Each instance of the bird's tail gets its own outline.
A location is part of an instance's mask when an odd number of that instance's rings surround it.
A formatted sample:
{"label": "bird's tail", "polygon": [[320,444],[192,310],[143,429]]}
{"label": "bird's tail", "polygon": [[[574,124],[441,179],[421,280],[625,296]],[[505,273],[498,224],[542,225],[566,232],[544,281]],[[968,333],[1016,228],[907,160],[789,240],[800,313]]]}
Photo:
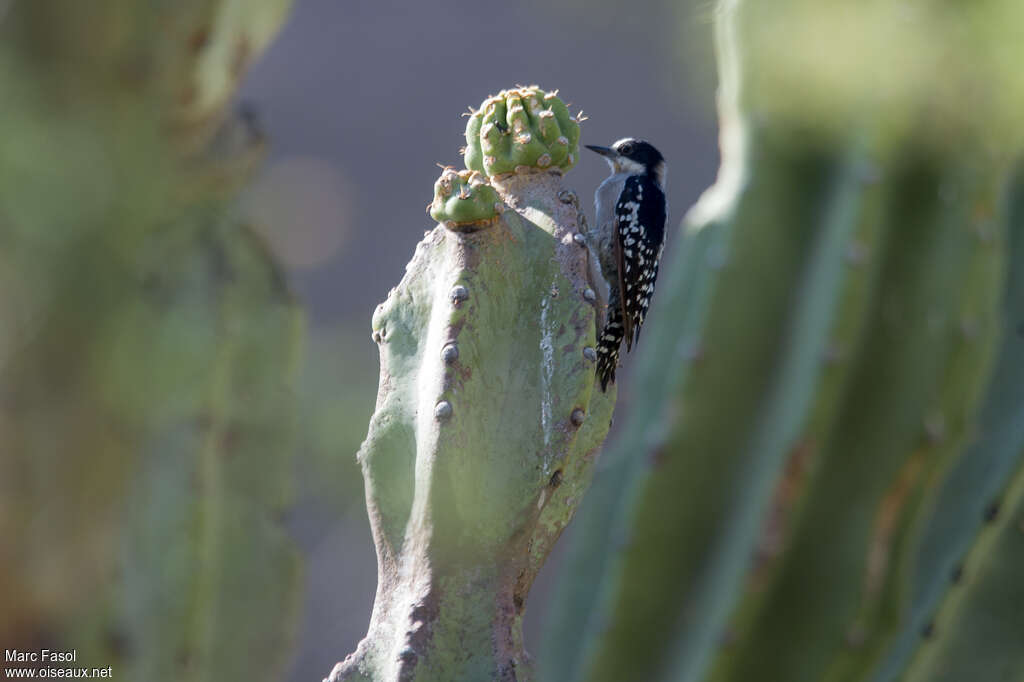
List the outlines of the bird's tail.
{"label": "bird's tail", "polygon": [[620,349],[624,334],[624,330],[621,317],[621,307],[616,304],[609,304],[607,319],[600,336],[597,347],[597,375],[601,385],[602,391],[606,391],[608,383],[614,383],[616,370],[618,365]]}

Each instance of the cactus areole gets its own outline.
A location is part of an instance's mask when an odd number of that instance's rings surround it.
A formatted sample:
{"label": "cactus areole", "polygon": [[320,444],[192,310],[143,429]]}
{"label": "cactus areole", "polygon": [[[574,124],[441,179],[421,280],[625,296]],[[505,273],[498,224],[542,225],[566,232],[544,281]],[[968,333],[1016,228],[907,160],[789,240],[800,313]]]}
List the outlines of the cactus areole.
{"label": "cactus areole", "polygon": [[366,484],[367,506],[378,557],[378,587],[368,632],[355,651],[335,667],[327,680],[533,680],[531,661],[523,648],[521,626],[529,587],[590,482],[597,450],[608,432],[615,394],[595,386],[596,301],[586,295],[598,284],[589,280],[588,251],[577,238],[587,228],[575,194],[563,184],[562,173],[575,163],[580,128],[556,94],[529,87],[506,91],[487,99],[467,124],[466,170],[443,169],[428,213],[440,223],[421,240],[401,282],[374,313],[372,325],[381,360],[379,394],[366,439],[358,454]]}

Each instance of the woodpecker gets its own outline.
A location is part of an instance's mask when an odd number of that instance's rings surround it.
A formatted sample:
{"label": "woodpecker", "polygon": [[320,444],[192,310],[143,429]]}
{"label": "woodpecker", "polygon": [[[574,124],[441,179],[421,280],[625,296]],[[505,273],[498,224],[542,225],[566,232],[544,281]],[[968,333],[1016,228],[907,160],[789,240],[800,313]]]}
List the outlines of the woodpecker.
{"label": "woodpecker", "polygon": [[609,289],[606,296],[607,312],[597,346],[597,373],[603,392],[615,379],[621,344],[625,339],[627,351],[636,343],[652,297],[664,244],[667,207],[664,186],[667,169],[663,155],[647,141],[625,137],[609,147],[585,145],[591,150],[603,156],[611,168],[611,174],[595,191],[596,226],[589,240]]}

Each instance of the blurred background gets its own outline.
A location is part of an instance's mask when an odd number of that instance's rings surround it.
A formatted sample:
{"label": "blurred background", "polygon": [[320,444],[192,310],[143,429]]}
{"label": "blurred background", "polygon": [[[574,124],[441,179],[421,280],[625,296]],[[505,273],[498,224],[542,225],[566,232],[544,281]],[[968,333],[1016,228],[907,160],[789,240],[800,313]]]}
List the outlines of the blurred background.
{"label": "blurred background", "polygon": [[[616,428],[579,515],[543,569],[527,603],[526,648],[590,679],[696,679],[709,664],[729,679],[818,680],[849,664],[850,678],[891,680],[913,656],[914,680],[967,679],[985,663],[992,679],[1018,679],[1024,594],[1018,576],[977,569],[1020,565],[1024,509],[1024,371],[1018,333],[1024,290],[1024,174],[1019,167],[1023,5],[1013,0],[867,2],[686,0],[413,3],[312,0],[0,0],[0,592],[0,643],[5,650],[75,649],[79,666],[112,667],[114,680],[320,680],[364,636],[377,573],[356,455],[374,405],[378,367],[369,321],[432,224],[424,211],[441,164],[459,164],[466,110],[502,88],[536,83],[586,113],[581,143],[606,145],[624,136],[647,137],[668,159],[669,224],[676,226],[718,172],[714,31],[723,37],[725,180],[701,207],[685,239],[673,228],[644,344],[621,373]],[[588,200],[608,169],[586,151],[566,180]]]}
{"label": "blurred background", "polygon": [[[520,83],[558,89],[573,111],[585,111],[581,143],[608,144],[624,136],[645,137],[657,145],[669,161],[669,199],[673,224],[714,179],[717,163],[710,6],[654,0],[618,5],[563,1],[552,4],[451,1],[431,3],[368,2],[338,3],[327,0],[299,0],[281,34],[246,76],[239,99],[252,108],[271,142],[267,164],[242,199],[243,210],[288,269],[289,281],[305,305],[310,319],[309,357],[300,392],[307,434],[315,439],[300,456],[297,506],[289,513],[289,527],[306,556],[307,583],[303,618],[289,680],[319,679],[365,635],[376,583],[376,565],[354,453],[363,437],[375,398],[377,353],[369,333],[369,314],[401,277],[416,244],[433,223],[425,213],[438,163],[459,165],[465,120],[459,114],[499,90]],[[568,176],[592,217],[591,194],[607,174],[607,165],[587,152]],[[526,648],[534,652],[547,591],[560,555],[556,551],[534,588],[527,613]],[[629,400],[627,363],[619,405]]]}
{"label": "blurred background", "polygon": [[[459,164],[467,108],[516,83],[557,89],[573,111],[586,112],[581,143],[606,145],[624,136],[649,138],[669,160],[668,193],[672,225],[714,179],[717,165],[711,1],[640,0],[626,5],[565,0],[549,2],[270,0],[257,6],[202,0],[148,5],[122,0],[94,4],[0,0],[0,83],[8,103],[0,111],[0,402],[0,603],[0,638],[8,648],[76,647],[83,665],[120,665],[120,679],[176,679],[184,671],[205,670],[216,679],[243,679],[246,668],[203,644],[226,641],[292,681],[319,679],[356,646],[368,623],[377,579],[356,454],[375,402],[378,354],[370,338],[370,314],[398,281],[430,221],[425,211],[440,164]],[[592,192],[608,173],[602,159],[586,154],[568,177],[592,217]],[[534,652],[557,552],[534,589],[527,619],[527,648]],[[230,623],[255,621],[279,608],[282,622],[235,632]],[[629,364],[620,383],[620,406],[629,402]],[[298,624],[293,649],[282,650],[292,617]]]}

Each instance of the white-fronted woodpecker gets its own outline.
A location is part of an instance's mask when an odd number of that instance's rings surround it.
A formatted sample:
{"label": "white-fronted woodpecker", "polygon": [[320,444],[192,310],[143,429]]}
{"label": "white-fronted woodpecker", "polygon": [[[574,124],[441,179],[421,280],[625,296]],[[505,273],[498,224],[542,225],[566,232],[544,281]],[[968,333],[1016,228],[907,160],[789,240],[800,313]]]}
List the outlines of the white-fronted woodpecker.
{"label": "white-fronted woodpecker", "polygon": [[603,156],[610,166],[612,173],[595,192],[596,226],[589,240],[609,289],[606,296],[607,310],[597,349],[597,374],[603,391],[614,381],[623,339],[628,352],[637,341],[653,294],[664,245],[667,205],[664,187],[667,168],[662,154],[647,141],[625,137],[609,147],[585,145],[591,150]]}

